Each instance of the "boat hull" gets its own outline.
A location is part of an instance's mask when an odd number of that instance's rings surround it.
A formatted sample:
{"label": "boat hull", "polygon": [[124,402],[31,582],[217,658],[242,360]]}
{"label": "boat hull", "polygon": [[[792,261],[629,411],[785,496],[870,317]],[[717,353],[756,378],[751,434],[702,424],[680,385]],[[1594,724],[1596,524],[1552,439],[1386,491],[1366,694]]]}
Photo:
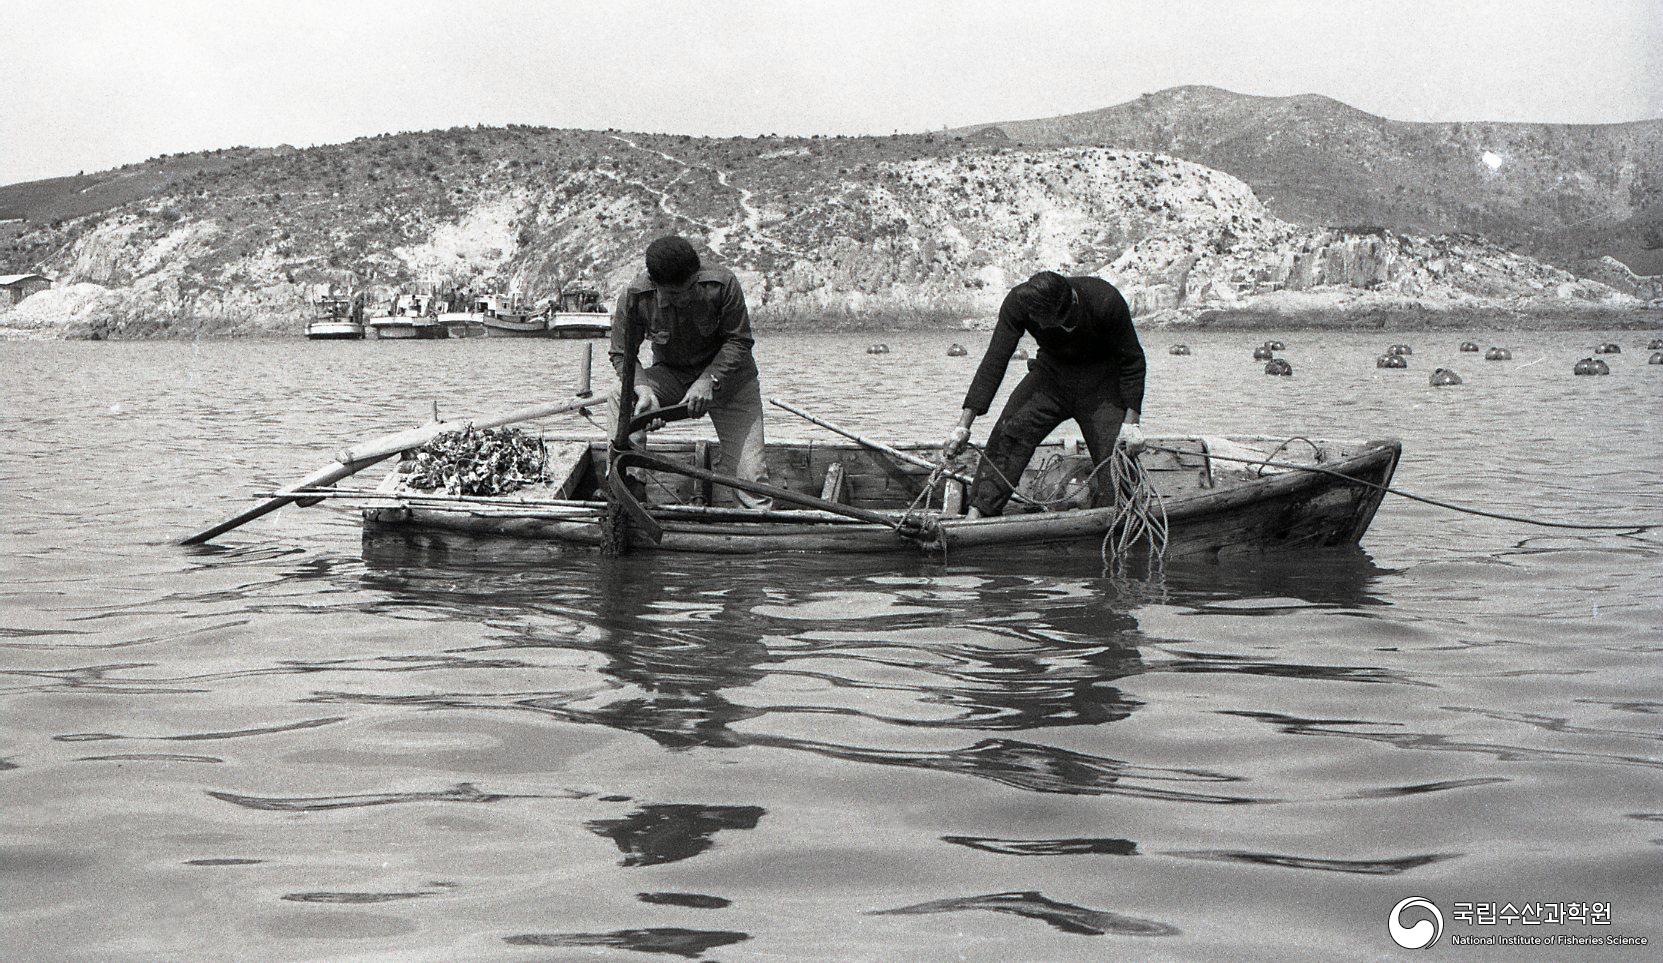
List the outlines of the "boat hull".
{"label": "boat hull", "polygon": [[480,316],[475,314],[454,312],[439,315],[437,321],[446,331],[446,337],[453,338],[475,337],[484,335],[484,326]]}
{"label": "boat hull", "polygon": [[412,340],[442,339],[449,337],[449,331],[445,326],[435,321],[408,321],[400,319],[370,320],[369,327],[377,340]]}
{"label": "boat hull", "polygon": [[305,333],[308,340],[359,340],[365,338],[365,329],[363,325],[349,322],[316,322],[308,325]]}
{"label": "boat hull", "polygon": [[522,322],[499,319],[488,319],[483,322],[484,334],[488,337],[504,338],[548,338],[553,336],[548,329],[545,321],[541,319]]}
{"label": "boat hull", "polygon": [[610,317],[604,313],[556,312],[548,322],[548,336],[561,339],[587,339],[608,337],[610,333]]}
{"label": "boat hull", "polygon": [[[1082,509],[971,520],[956,516],[941,517],[934,540],[904,538],[887,526],[821,517],[801,524],[789,520],[790,513],[776,513],[767,521],[737,521],[746,514],[737,510],[703,519],[682,508],[649,508],[665,529],[662,542],[655,544],[638,533],[634,545],[639,550],[727,554],[824,553],[914,557],[922,553],[958,558],[1008,557],[1014,550],[1096,556],[1111,532],[1113,509]],[[1384,492],[1323,473],[1291,471],[1225,486],[1195,489],[1167,502],[1168,541],[1165,559],[1216,559],[1236,554],[1356,545],[1368,529]],[[389,501],[362,507],[366,534],[387,529],[410,529],[597,545],[601,533],[593,502],[544,500],[517,507],[490,500],[474,504],[432,504],[416,498],[406,502]],[[1365,443],[1343,458],[1322,466],[1330,472],[1375,485],[1389,485],[1402,450],[1398,441],[1390,440]],[[1176,471],[1194,472],[1195,465],[1178,460]],[[391,475],[381,491],[395,493]]]}

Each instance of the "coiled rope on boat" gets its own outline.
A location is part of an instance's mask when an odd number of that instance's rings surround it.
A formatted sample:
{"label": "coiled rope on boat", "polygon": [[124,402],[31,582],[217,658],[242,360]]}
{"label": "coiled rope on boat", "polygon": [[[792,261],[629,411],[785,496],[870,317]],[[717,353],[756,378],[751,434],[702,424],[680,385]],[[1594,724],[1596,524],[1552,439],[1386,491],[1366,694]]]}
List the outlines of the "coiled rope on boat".
{"label": "coiled rope on boat", "polygon": [[[1147,560],[1153,570],[1164,562],[1169,533],[1167,514],[1162,496],[1135,455],[1128,454],[1125,448],[1117,445],[1110,456],[1097,463],[1079,484],[1089,494],[1092,482],[1106,467],[1109,472],[1108,488],[1114,497],[1114,512],[1105,530],[1100,552],[1106,576],[1122,574],[1126,562],[1141,545],[1147,546]],[[1069,496],[1050,500],[1026,498],[1025,502],[1047,511],[1054,511],[1061,507],[1077,507],[1077,497]],[[1016,488],[980,446],[973,446],[980,456],[981,463],[991,470],[1010,491]]]}
{"label": "coiled rope on boat", "polygon": [[1153,574],[1164,562],[1169,532],[1167,515],[1162,496],[1135,455],[1130,455],[1124,447],[1117,446],[1106,461],[1110,468],[1110,484],[1115,496],[1115,513],[1100,546],[1100,555],[1106,575],[1122,575],[1126,562],[1141,543],[1147,543],[1147,559]]}

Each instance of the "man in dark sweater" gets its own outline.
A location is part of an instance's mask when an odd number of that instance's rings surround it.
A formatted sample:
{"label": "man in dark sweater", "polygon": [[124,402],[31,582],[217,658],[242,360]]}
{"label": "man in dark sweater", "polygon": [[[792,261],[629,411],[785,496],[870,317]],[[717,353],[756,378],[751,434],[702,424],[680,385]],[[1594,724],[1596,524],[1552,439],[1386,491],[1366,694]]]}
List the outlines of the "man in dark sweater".
{"label": "man in dark sweater", "polygon": [[[634,412],[638,414],[659,406],[686,403],[693,418],[709,414],[722,449],[717,471],[749,481],[766,483],[764,422],[758,371],[752,352],[754,342],[743,292],[733,272],[723,267],[704,267],[690,242],[673,234],[653,241],[645,253],[646,269],[619,294],[611,328],[609,357],[621,377],[627,359],[627,331],[640,332],[643,346],[651,345],[653,363],[647,367],[636,361]],[[747,508],[770,508],[772,500],[735,490],[736,499]]]}
{"label": "man in dark sweater", "polygon": [[[973,421],[988,410],[1023,333],[1032,335],[1040,347],[1027,375],[1012,393],[991,434],[970,494],[969,518],[1000,515],[1039,444],[1066,419],[1076,420],[1094,463],[1100,465],[1112,455],[1117,439],[1135,455],[1144,444],[1139,423],[1144,391],[1146,362],[1125,301],[1114,285],[1097,277],[1065,277],[1047,270],[1014,287],[1005,298],[989,345],[964,400],[960,422],[943,445],[949,458],[965,451]],[[1105,469],[1094,476],[1092,506],[1108,505],[1112,500]]]}

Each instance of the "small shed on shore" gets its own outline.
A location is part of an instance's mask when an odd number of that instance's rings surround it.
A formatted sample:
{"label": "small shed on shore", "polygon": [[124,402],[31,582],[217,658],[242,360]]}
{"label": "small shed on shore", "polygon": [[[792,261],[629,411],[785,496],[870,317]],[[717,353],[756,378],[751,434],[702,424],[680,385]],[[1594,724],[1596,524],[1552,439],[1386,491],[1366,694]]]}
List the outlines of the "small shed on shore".
{"label": "small shed on shore", "polygon": [[31,295],[50,288],[53,283],[51,279],[36,273],[0,275],[0,306],[14,305]]}

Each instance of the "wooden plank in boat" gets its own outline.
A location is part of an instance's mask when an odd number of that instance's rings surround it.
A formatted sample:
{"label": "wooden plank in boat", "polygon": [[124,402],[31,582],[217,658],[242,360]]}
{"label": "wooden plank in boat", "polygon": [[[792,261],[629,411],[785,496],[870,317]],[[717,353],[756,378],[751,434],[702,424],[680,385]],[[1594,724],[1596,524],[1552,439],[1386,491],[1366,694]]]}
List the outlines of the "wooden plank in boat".
{"label": "wooden plank in boat", "polygon": [[547,444],[548,457],[546,471],[553,489],[553,498],[568,499],[574,497],[588,477],[593,467],[589,455],[590,447],[587,442],[567,441]]}

